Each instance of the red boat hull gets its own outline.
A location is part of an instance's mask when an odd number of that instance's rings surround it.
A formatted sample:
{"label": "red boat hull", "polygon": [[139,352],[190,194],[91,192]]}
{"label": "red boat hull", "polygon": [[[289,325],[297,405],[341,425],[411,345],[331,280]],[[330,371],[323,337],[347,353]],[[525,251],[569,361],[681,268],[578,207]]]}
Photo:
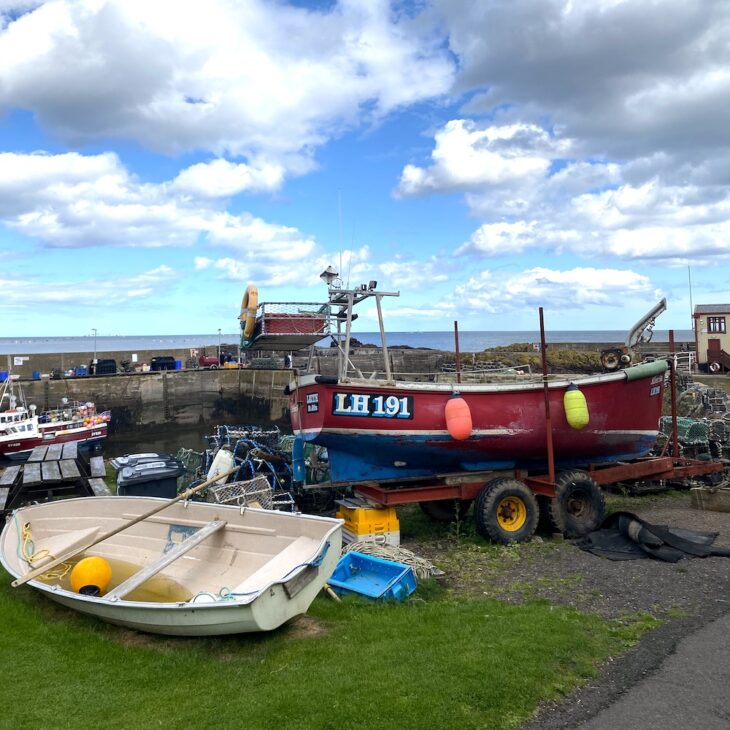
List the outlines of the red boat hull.
{"label": "red boat hull", "polygon": [[[517,468],[542,471],[547,464],[547,435],[544,390],[541,384],[457,386],[472,416],[472,433],[465,441],[452,438],[446,424],[446,405],[456,386],[412,383],[382,384],[366,381],[335,383],[318,376],[303,376],[290,387],[290,409],[294,432],[306,440],[328,448],[332,482],[350,482],[424,476],[453,471]],[[555,382],[548,385],[555,461],[559,469],[603,461],[621,460],[645,456],[655,444],[661,412],[666,365],[663,361],[576,381],[587,402],[590,423],[582,429],[573,428],[568,422],[563,401],[568,382]]]}
{"label": "red boat hull", "polygon": [[13,460],[25,460],[36,446],[49,446],[55,444],[77,441],[79,445],[90,446],[107,437],[108,426],[106,422],[93,425],[57,431],[47,428],[42,431],[40,435],[14,439],[0,443],[0,456]]}

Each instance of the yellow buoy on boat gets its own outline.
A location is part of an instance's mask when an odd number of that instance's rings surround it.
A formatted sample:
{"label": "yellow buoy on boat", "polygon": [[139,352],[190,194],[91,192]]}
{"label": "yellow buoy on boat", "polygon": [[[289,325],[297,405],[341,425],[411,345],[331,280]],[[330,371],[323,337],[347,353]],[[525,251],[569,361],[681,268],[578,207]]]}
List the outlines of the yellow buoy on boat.
{"label": "yellow buoy on boat", "polygon": [[447,402],[445,408],[445,418],[448,431],[452,438],[456,440],[465,440],[469,438],[472,432],[472,418],[469,406],[459,394],[455,393]]}
{"label": "yellow buoy on boat", "polygon": [[83,559],[76,564],[71,573],[70,578],[72,589],[76,592],[85,595],[98,596],[105,590],[111,580],[112,570],[108,561],[101,557],[95,556],[91,556]]}
{"label": "yellow buoy on boat", "polygon": [[590,417],[586,399],[584,395],[575,384],[570,383],[564,395],[564,406],[567,422],[574,429],[579,430],[588,425]]}

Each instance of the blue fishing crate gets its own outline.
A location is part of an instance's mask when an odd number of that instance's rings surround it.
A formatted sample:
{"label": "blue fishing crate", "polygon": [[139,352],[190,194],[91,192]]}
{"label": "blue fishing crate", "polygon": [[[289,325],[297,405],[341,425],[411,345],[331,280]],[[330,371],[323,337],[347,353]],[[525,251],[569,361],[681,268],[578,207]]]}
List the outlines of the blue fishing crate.
{"label": "blue fishing crate", "polygon": [[350,551],[340,559],[328,583],[338,595],[355,594],[378,600],[404,600],[416,589],[416,579],[411,567],[403,564],[360,553],[356,551]]}

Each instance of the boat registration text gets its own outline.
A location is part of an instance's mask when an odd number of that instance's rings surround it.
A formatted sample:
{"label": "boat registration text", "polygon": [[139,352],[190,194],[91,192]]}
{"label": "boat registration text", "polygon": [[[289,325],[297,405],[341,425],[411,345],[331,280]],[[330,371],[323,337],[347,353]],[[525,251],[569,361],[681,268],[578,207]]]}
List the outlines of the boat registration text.
{"label": "boat registration text", "polygon": [[337,392],[333,394],[332,415],[371,417],[376,418],[390,418],[413,419],[413,396],[379,395],[368,393],[342,393]]}

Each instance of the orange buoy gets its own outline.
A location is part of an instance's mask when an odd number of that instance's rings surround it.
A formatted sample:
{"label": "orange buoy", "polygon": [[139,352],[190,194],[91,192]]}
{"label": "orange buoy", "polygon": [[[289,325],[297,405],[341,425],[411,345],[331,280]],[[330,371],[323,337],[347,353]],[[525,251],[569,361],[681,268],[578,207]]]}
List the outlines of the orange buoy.
{"label": "orange buoy", "polygon": [[109,583],[112,575],[112,570],[108,561],[101,557],[95,556],[90,556],[79,561],[74,567],[71,573],[70,578],[71,585],[73,590],[84,595],[98,596],[105,590]]}
{"label": "orange buoy", "polygon": [[463,398],[458,393],[454,393],[445,406],[445,418],[448,431],[452,438],[456,440],[465,440],[469,438],[472,432],[472,419],[469,406]]}

